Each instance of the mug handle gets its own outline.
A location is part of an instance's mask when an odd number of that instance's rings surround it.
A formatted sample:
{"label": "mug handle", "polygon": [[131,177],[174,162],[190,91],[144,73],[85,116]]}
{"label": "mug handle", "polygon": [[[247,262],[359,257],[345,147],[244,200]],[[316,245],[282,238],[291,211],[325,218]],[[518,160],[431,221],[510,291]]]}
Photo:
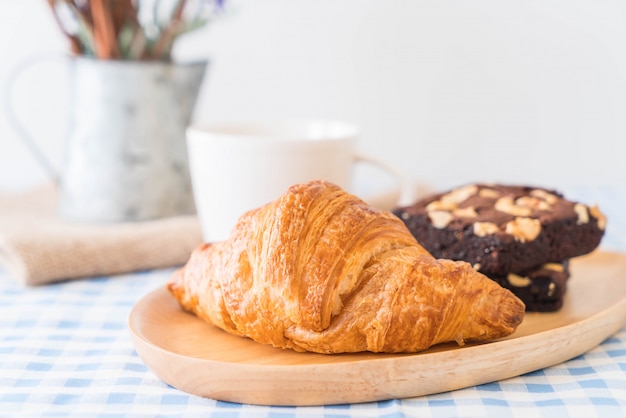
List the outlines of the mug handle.
{"label": "mug handle", "polygon": [[5,85],[3,97],[5,113],[8,121],[33,157],[36,161],[52,180],[57,185],[60,178],[59,173],[50,159],[45,153],[20,120],[16,113],[14,103],[14,89],[17,81],[24,71],[44,61],[60,59],[59,55],[35,55],[23,61],[10,72]]}
{"label": "mug handle", "polygon": [[359,162],[368,163],[378,167],[392,176],[398,182],[398,189],[397,189],[369,202],[372,206],[383,207],[386,209],[391,209],[393,208],[383,206],[389,206],[389,201],[393,199],[393,203],[397,206],[407,206],[413,203],[416,197],[416,188],[414,185],[404,173],[391,165],[377,158],[357,152],[355,155],[355,162]]}

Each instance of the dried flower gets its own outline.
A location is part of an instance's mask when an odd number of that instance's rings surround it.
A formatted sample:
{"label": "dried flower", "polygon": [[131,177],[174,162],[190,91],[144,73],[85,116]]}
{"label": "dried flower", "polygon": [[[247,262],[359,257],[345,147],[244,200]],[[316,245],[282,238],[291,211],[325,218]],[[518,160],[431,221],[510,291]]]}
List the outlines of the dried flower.
{"label": "dried flower", "polygon": [[170,60],[172,48],[177,38],[183,34],[203,27],[223,9],[225,0],[48,0],[54,17],[64,34],[68,37],[72,51],[76,54],[103,59],[145,60]]}

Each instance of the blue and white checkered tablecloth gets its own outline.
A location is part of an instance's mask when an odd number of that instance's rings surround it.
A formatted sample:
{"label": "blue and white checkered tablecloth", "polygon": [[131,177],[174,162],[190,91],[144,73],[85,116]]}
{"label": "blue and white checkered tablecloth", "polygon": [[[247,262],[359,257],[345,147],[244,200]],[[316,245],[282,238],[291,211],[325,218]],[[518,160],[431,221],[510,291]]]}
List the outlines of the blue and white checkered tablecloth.
{"label": "blue and white checkered tablecloth", "polygon": [[[446,393],[416,398],[359,404],[316,407],[272,407],[235,404],[189,395],[169,386],[150,372],[135,352],[127,325],[130,311],[136,302],[152,290],[163,285],[172,270],[161,270],[109,277],[100,277],[33,288],[23,288],[5,272],[0,271],[0,417],[42,416],[101,417],[126,416],[171,417],[190,416],[217,417],[427,417],[622,417],[626,417],[626,327],[587,353],[564,363],[511,379]],[[593,194],[569,191],[583,201],[598,202],[610,221],[602,248],[626,253],[626,190],[595,190]]]}

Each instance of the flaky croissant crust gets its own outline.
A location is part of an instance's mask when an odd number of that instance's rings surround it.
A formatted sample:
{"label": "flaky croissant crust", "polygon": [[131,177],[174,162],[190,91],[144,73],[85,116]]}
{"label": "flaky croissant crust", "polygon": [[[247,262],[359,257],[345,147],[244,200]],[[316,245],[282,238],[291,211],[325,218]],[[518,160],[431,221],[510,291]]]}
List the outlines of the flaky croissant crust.
{"label": "flaky croissant crust", "polygon": [[511,334],[523,319],[525,305],[510,292],[476,271],[467,263],[436,259],[420,246],[400,220],[390,213],[372,208],[360,199],[327,182],[315,181],[293,186],[276,201],[245,214],[239,221],[226,242],[204,244],[195,250],[187,264],[173,275],[167,286],[182,307],[230,333],[282,348],[323,353],[360,352],[417,352],[438,343],[493,340]]}

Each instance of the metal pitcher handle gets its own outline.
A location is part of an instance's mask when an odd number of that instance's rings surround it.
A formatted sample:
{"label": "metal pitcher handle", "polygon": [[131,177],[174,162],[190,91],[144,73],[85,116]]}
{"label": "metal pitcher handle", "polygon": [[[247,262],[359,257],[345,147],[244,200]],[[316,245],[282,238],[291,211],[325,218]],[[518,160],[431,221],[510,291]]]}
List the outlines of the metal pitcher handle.
{"label": "metal pitcher handle", "polygon": [[5,111],[7,119],[26,147],[36,161],[56,185],[60,180],[59,173],[50,159],[41,148],[37,142],[20,121],[16,113],[14,105],[14,89],[16,82],[23,72],[25,70],[43,61],[54,59],[60,59],[59,54],[53,55],[39,55],[31,57],[23,61],[10,72],[4,90],[3,98]]}

